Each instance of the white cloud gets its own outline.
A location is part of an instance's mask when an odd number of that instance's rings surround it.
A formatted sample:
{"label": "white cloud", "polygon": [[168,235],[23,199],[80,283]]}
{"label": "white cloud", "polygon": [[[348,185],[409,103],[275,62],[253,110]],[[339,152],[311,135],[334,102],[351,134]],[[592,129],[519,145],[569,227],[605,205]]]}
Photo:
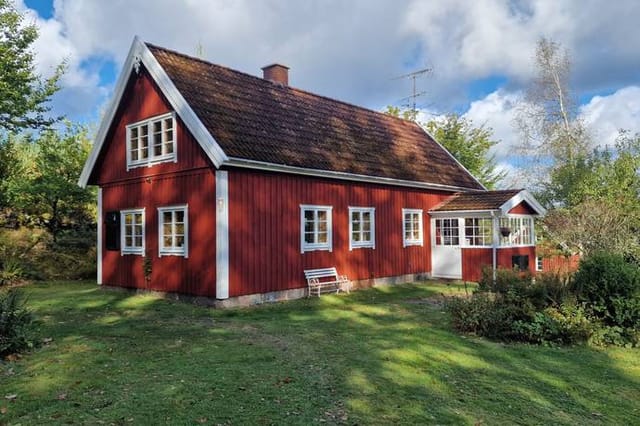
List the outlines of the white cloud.
{"label": "white cloud", "polygon": [[598,145],[613,145],[621,129],[628,130],[634,133],[640,132],[640,86],[630,86],[621,89],[608,96],[596,96],[592,98],[590,102],[580,108],[580,116],[595,136]]}
{"label": "white cloud", "polygon": [[494,138],[499,143],[493,148],[493,153],[499,161],[504,161],[505,158],[513,156],[515,150],[519,142],[518,135],[514,127],[513,123],[515,115],[515,110],[519,97],[519,93],[511,93],[499,90],[479,100],[472,102],[467,112],[465,112],[464,117],[473,121],[476,126],[483,125],[492,129]]}

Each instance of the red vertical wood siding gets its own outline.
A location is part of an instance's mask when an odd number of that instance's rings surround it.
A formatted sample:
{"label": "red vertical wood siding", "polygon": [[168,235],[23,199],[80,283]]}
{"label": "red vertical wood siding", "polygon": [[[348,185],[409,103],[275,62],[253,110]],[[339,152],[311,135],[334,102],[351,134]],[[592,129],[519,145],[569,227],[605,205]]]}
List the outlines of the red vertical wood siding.
{"label": "red vertical wood siding", "polygon": [[[143,288],[171,292],[177,292],[198,295],[215,296],[215,178],[212,171],[206,169],[183,174],[152,178],[149,182],[132,181],[103,187],[103,204],[105,212],[136,208],[145,208],[145,255],[152,260],[152,273],[150,283],[145,282],[143,271],[143,257],[139,255],[121,255],[120,251],[107,251],[103,245],[103,284],[108,285]],[[189,247],[188,258],[177,256],[158,256],[158,207],[188,204],[188,241]]]}
{"label": "red vertical wood siding", "polygon": [[[466,281],[478,282],[482,276],[482,267],[487,266],[492,267],[493,261],[492,248],[462,248],[462,279]],[[535,247],[506,247],[497,249],[497,267],[511,269],[512,267],[512,256],[521,255],[529,255],[529,271],[535,274]]]}
{"label": "red vertical wood siding", "polygon": [[[477,282],[481,279],[483,266],[492,267],[493,263],[492,248],[462,248],[462,279],[465,281]],[[508,267],[510,268],[511,264],[509,263]]]}
{"label": "red vertical wood siding", "polygon": [[[304,269],[336,266],[339,273],[348,275],[350,279],[359,280],[431,271],[430,222],[428,211],[450,194],[442,192],[322,179],[292,175],[235,169],[229,171],[229,208],[230,296],[234,296],[305,287]],[[301,252],[300,233],[300,204],[332,206],[333,251]],[[349,225],[348,208],[350,207],[375,207],[376,248],[349,249]],[[402,223],[402,208],[418,208],[423,210],[424,246],[403,248]]]}
{"label": "red vertical wood siding", "polygon": [[[103,213],[135,208],[145,208],[145,234],[146,256],[152,260],[152,271],[150,283],[145,282],[143,270],[143,257],[138,255],[121,255],[119,251],[107,251],[103,244],[103,284],[110,285],[141,288],[198,295],[215,296],[215,175],[204,153],[180,119],[176,117],[177,161],[126,170],[126,125],[171,111],[171,107],[143,67],[139,75],[132,74],[124,97],[119,107],[90,181],[103,187]],[[175,205],[188,204],[189,257],[168,256],[158,257],[158,207]],[[102,223],[101,232],[105,231]]]}
{"label": "red vertical wood siding", "polygon": [[528,203],[524,201],[512,208],[508,213],[513,214],[535,215],[536,213],[533,208],[530,207]]}
{"label": "red vertical wood siding", "polygon": [[575,272],[578,268],[580,260],[580,256],[576,254],[577,255],[563,256],[559,255],[550,257],[543,257],[542,262],[542,271],[545,272],[564,273],[571,272]]}
{"label": "red vertical wood siding", "polygon": [[131,80],[116,114],[97,163],[99,167],[95,169],[89,181],[90,184],[102,185],[126,179],[134,179],[156,174],[174,173],[191,169],[209,167],[210,163],[202,150],[180,119],[176,116],[177,156],[177,162],[168,162],[157,164],[151,167],[139,167],[126,171],[126,125],[172,111],[171,107],[155,83],[142,68],[139,75],[132,74]]}

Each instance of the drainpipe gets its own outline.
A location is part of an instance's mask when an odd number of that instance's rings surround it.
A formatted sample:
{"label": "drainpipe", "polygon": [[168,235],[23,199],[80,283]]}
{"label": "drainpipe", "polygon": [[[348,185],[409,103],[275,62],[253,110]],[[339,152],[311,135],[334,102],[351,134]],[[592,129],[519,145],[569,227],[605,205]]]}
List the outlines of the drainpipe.
{"label": "drainpipe", "polygon": [[493,238],[492,251],[492,276],[494,285],[496,281],[497,259],[497,247],[499,242],[498,231],[498,218],[495,211],[491,211],[492,223]]}

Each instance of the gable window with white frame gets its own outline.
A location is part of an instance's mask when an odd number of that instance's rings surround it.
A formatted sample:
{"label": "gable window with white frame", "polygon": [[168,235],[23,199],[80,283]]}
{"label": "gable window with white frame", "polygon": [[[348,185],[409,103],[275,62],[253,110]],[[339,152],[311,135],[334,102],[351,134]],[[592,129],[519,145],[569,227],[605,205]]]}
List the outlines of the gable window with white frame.
{"label": "gable window with white frame", "polygon": [[131,124],[126,126],[127,132],[127,170],[137,167],[148,166],[163,162],[177,161],[176,150],[177,141],[176,136],[175,113],[168,113]]}
{"label": "gable window with white frame", "polygon": [[140,255],[144,256],[145,252],[145,209],[129,209],[120,211],[121,219],[121,255],[129,254]]}
{"label": "gable window with white frame", "polygon": [[403,209],[403,247],[412,246],[423,246],[423,230],[422,209]]}
{"label": "gable window with white frame", "polygon": [[357,248],[375,248],[375,208],[353,207],[349,207],[350,227],[349,231],[350,235],[350,250]]}
{"label": "gable window with white frame", "polygon": [[332,250],[332,206],[301,205],[301,252],[320,250]]}
{"label": "gable window with white frame", "polygon": [[176,206],[162,207],[158,208],[159,226],[159,256],[165,256],[170,255],[188,257],[188,206],[184,205],[180,206]]}

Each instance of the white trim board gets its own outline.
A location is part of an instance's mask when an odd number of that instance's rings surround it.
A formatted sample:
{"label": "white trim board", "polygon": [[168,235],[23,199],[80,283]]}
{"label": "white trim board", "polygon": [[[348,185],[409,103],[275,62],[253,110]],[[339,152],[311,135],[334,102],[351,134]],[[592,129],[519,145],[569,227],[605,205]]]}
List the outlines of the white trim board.
{"label": "white trim board", "polygon": [[216,202],[216,277],[215,281],[216,289],[216,299],[229,299],[229,205],[228,182],[228,172],[217,170],[215,174]]}
{"label": "white trim board", "polygon": [[83,188],[87,186],[89,178],[95,166],[106,139],[108,132],[112,125],[118,108],[122,100],[127,84],[132,72],[142,64],[156,83],[171,106],[200,145],[217,169],[227,160],[227,156],[175,86],[146,45],[136,35],[134,39],[114,90],[114,94],[98,130],[92,149],[82,171],[78,183]]}

